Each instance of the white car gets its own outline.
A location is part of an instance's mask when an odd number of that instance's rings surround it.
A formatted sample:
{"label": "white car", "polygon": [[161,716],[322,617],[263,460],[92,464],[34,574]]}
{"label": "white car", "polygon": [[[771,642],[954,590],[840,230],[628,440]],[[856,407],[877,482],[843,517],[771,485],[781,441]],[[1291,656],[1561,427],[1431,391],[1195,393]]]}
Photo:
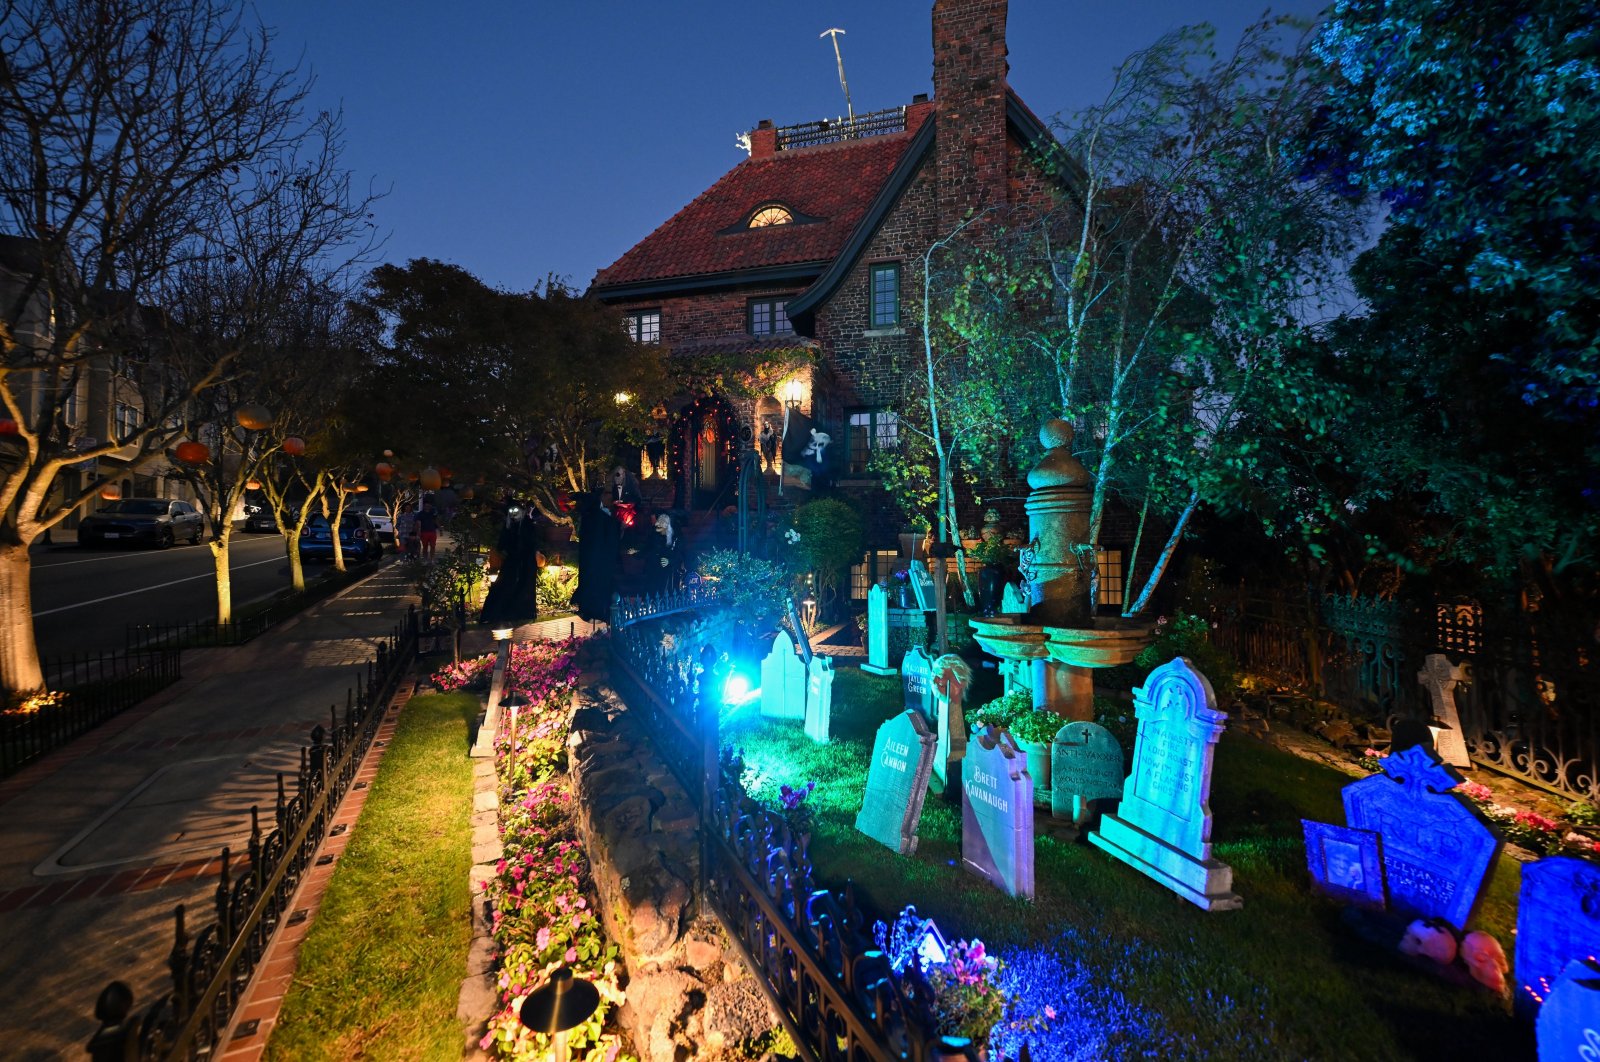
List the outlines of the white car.
{"label": "white car", "polygon": [[395,537],[393,521],[387,509],[382,506],[374,505],[364,510],[366,514],[372,522],[380,540],[393,542]]}

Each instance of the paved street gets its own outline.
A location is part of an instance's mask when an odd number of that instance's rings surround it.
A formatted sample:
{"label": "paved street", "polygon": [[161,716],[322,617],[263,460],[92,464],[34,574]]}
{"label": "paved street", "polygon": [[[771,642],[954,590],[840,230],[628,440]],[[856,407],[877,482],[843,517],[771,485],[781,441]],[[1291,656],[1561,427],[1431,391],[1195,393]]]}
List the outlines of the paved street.
{"label": "paved street", "polygon": [[[191,904],[191,935],[209,922],[221,845],[244,852],[253,804],[265,810],[264,829],[270,829],[276,771],[293,773],[312,726],[327,721],[330,705],[343,705],[378,643],[415,599],[396,565],[392,565],[243,647],[185,651],[183,681],[0,784],[0,1011],[0,1053],[7,1059],[39,1060],[78,1057],[95,1026],[90,1019],[96,994],[113,977],[129,981],[142,1003],[168,988],[165,969],[175,904]],[[204,561],[203,549],[182,551]]]}
{"label": "paved street", "polygon": [[[215,618],[214,560],[207,544],[166,549],[56,547],[34,551],[33,600],[36,636],[42,656],[122,650],[127,625],[139,623],[173,623]],[[282,536],[237,534],[232,537],[231,568],[235,607],[290,586]],[[308,576],[327,566],[310,565]]]}

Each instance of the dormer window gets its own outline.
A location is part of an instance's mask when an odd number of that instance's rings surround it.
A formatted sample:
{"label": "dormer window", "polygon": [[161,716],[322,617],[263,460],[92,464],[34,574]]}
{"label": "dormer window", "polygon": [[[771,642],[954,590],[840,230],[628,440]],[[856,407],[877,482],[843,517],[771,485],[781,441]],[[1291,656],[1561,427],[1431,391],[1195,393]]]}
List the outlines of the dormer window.
{"label": "dormer window", "polygon": [[757,209],[749,220],[747,227],[752,229],[778,225],[790,224],[794,222],[794,215],[788,208],[780,204],[767,204]]}

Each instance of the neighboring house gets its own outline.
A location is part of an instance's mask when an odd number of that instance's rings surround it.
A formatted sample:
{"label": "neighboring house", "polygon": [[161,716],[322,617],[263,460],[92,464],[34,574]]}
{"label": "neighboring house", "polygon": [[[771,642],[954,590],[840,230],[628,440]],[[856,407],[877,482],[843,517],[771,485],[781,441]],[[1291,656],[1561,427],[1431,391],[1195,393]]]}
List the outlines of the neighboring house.
{"label": "neighboring house", "polygon": [[[881,547],[894,547],[901,520],[868,467],[874,451],[899,444],[900,426],[893,407],[904,391],[894,364],[920,351],[921,260],[926,249],[975,214],[1024,206],[1047,210],[1073,199],[1069,180],[1050,177],[1036,159],[1062,152],[1047,128],[1007,86],[1006,0],[936,0],[933,9],[933,99],[917,94],[907,105],[846,119],[779,127],[763,120],[748,136],[749,157],[595,277],[589,294],[621,310],[635,339],[667,346],[675,358],[737,353],[792,365],[759,401],[718,395],[683,405],[664,426],[665,446],[641,462],[658,487],[656,498],[692,513],[731,504],[738,435],[790,428],[783,444],[786,498],[791,503],[820,478],[860,498],[869,514],[869,558],[856,577],[857,592],[877,570]],[[829,440],[818,458],[813,429]],[[1020,506],[1013,506],[1012,524],[1020,531]],[[1120,570],[1119,554],[1102,559]]]}
{"label": "neighboring house", "polygon": [[[36,430],[58,405],[61,437],[71,445],[87,449],[127,435],[144,424],[145,404],[141,374],[164,371],[143,351],[84,359],[76,371],[32,378],[18,373],[11,379],[28,425]],[[0,235],[0,315],[8,323],[18,351],[49,351],[55,337],[56,313],[43,290],[28,291],[40,268],[35,242],[21,237]],[[166,477],[164,458],[135,470],[139,449],[131,446],[66,467],[57,475],[55,497],[68,501],[97,480],[116,485],[124,497],[166,497],[192,499],[186,485]],[[74,511],[57,529],[75,531],[80,513]],[[91,498],[82,511],[95,511],[99,500]],[[136,313],[143,323],[150,311]]]}

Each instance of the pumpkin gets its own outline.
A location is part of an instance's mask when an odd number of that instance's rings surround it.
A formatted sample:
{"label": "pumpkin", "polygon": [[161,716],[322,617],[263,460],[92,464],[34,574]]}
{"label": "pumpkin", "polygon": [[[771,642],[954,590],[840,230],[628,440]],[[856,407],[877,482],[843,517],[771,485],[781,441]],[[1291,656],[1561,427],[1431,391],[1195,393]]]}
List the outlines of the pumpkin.
{"label": "pumpkin", "polygon": [[252,404],[241,407],[236,411],[235,418],[238,424],[247,430],[256,431],[263,430],[270,426],[272,421],[272,413],[265,407],[258,404]]}
{"label": "pumpkin", "polygon": [[305,442],[302,438],[294,436],[289,436],[284,439],[282,443],[282,448],[283,452],[289,455],[294,456],[302,455],[305,451],[306,446]]}
{"label": "pumpkin", "polygon": [[210,450],[205,444],[193,441],[187,441],[178,445],[175,450],[175,458],[183,464],[200,465],[210,460]]}

